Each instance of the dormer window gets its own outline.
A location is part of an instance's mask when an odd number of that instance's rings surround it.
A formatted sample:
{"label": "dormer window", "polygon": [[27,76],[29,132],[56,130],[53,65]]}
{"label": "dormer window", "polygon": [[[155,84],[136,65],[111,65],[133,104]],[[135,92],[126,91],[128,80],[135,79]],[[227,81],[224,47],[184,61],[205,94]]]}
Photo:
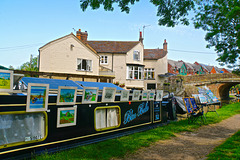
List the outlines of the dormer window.
{"label": "dormer window", "polygon": [[133,60],[138,61],[140,61],[140,52],[138,51],[134,51],[133,54]]}

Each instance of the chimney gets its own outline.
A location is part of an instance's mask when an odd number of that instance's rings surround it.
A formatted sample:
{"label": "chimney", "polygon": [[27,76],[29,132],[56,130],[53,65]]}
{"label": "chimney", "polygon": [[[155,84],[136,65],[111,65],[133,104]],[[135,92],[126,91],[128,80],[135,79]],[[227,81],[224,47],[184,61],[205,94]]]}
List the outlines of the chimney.
{"label": "chimney", "polygon": [[142,32],[140,31],[139,41],[143,44],[143,41]]}
{"label": "chimney", "polygon": [[167,43],[165,38],[163,45],[163,50],[166,51],[167,51]]}
{"label": "chimney", "polygon": [[76,37],[82,41],[83,43],[87,43],[87,39],[88,35],[87,31],[83,32],[82,33],[80,28],[76,33]]}

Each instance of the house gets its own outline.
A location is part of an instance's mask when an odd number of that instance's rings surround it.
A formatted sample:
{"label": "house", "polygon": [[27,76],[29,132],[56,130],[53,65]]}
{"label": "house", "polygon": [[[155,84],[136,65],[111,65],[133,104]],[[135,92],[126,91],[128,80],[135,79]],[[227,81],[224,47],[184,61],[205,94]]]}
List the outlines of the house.
{"label": "house", "polygon": [[[76,33],[76,35],[70,34],[50,42],[39,49],[39,72],[67,73],[90,76],[108,76],[109,74],[116,78],[111,82],[118,82],[127,89],[146,89],[148,83],[144,83],[144,75],[145,73],[149,79],[152,75],[151,84],[155,84],[160,83],[158,75],[167,72],[167,44],[165,40],[164,45],[165,49],[152,49],[144,50],[142,34],[140,31],[139,41],[94,41],[88,40],[88,32],[83,32],[79,29]],[[98,81],[104,82],[107,80],[100,77]],[[89,79],[83,79],[81,80],[89,81]],[[153,57],[148,58],[151,54]],[[146,51],[146,59],[144,53]],[[53,78],[59,78],[58,76]]]}
{"label": "house", "polygon": [[167,53],[167,44],[166,40],[164,40],[163,47],[163,49],[144,49],[144,66],[145,64],[144,73],[144,84],[145,88],[149,89],[153,89],[160,88],[157,86],[159,86],[164,82],[165,78],[162,78],[161,74],[162,75],[163,75],[168,72]]}
{"label": "house", "polygon": [[58,39],[54,40],[39,48],[39,72],[65,73],[72,74],[87,75],[98,76],[99,74],[99,60],[100,58],[96,51],[79,39],[78,37],[71,33],[71,34],[65,36]]}

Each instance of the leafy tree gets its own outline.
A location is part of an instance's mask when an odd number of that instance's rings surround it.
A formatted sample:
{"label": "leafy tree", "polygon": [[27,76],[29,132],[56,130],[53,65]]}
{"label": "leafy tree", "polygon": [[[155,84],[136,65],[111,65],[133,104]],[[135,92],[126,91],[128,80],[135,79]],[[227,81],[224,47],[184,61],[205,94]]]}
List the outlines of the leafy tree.
{"label": "leafy tree", "polygon": [[[236,62],[240,52],[240,0],[150,0],[150,3],[153,3],[157,7],[157,15],[159,18],[158,24],[169,27],[173,27],[179,24],[188,25],[190,20],[189,15],[190,11],[194,11],[195,15],[193,21],[195,28],[200,29],[200,28],[207,32],[205,38],[208,43],[207,48],[214,47],[219,57],[217,60],[222,63],[220,64],[232,65]],[[83,11],[85,11],[89,5],[93,9],[98,9],[102,4],[105,10],[110,11],[114,11],[113,4],[118,4],[122,12],[129,13],[130,9],[129,6],[134,4],[140,0],[80,0],[80,5]]]}
{"label": "leafy tree", "polygon": [[31,59],[33,60],[29,62],[26,62],[20,66],[20,70],[31,71],[38,71],[38,65],[37,67],[38,62],[37,64],[38,60],[38,59],[39,58],[35,57]]}

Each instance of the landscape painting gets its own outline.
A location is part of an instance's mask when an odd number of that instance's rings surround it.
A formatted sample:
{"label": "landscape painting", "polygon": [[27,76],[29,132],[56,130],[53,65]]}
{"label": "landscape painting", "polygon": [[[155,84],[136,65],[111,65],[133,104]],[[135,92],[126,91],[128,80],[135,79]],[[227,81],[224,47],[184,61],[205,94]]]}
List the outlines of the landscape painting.
{"label": "landscape painting", "polygon": [[106,87],[104,87],[103,90],[102,98],[102,102],[114,102],[115,98],[116,88]]}
{"label": "landscape painting", "polygon": [[148,91],[142,91],[142,100],[148,100]]}
{"label": "landscape painting", "polygon": [[162,101],[163,95],[163,90],[157,90],[156,95],[156,101]]}
{"label": "landscape painting", "polygon": [[121,93],[121,97],[120,101],[129,101],[129,90],[122,90]]}
{"label": "landscape painting", "polygon": [[48,97],[49,85],[47,84],[39,84],[29,83],[28,86],[27,102],[27,106],[26,110],[27,112],[38,111],[45,111],[47,110],[48,102]]}
{"label": "landscape painting", "polygon": [[149,100],[154,100],[155,92],[156,91],[149,91]]}
{"label": "landscape painting", "polygon": [[57,124],[57,128],[62,127],[71,126],[76,125],[77,107],[70,107],[68,108],[58,108],[58,115]]}
{"label": "landscape painting", "polygon": [[4,70],[0,70],[0,92],[12,92],[13,88],[12,90],[13,86],[13,72],[11,71]]}
{"label": "landscape painting", "polygon": [[140,90],[134,90],[133,93],[132,100],[139,100],[140,94]]}
{"label": "landscape painting", "polygon": [[76,101],[76,99],[77,87],[66,87],[60,86],[58,89],[57,105],[74,105]]}
{"label": "landscape painting", "polygon": [[84,87],[82,99],[82,103],[97,103],[98,93],[98,88],[96,87]]}

